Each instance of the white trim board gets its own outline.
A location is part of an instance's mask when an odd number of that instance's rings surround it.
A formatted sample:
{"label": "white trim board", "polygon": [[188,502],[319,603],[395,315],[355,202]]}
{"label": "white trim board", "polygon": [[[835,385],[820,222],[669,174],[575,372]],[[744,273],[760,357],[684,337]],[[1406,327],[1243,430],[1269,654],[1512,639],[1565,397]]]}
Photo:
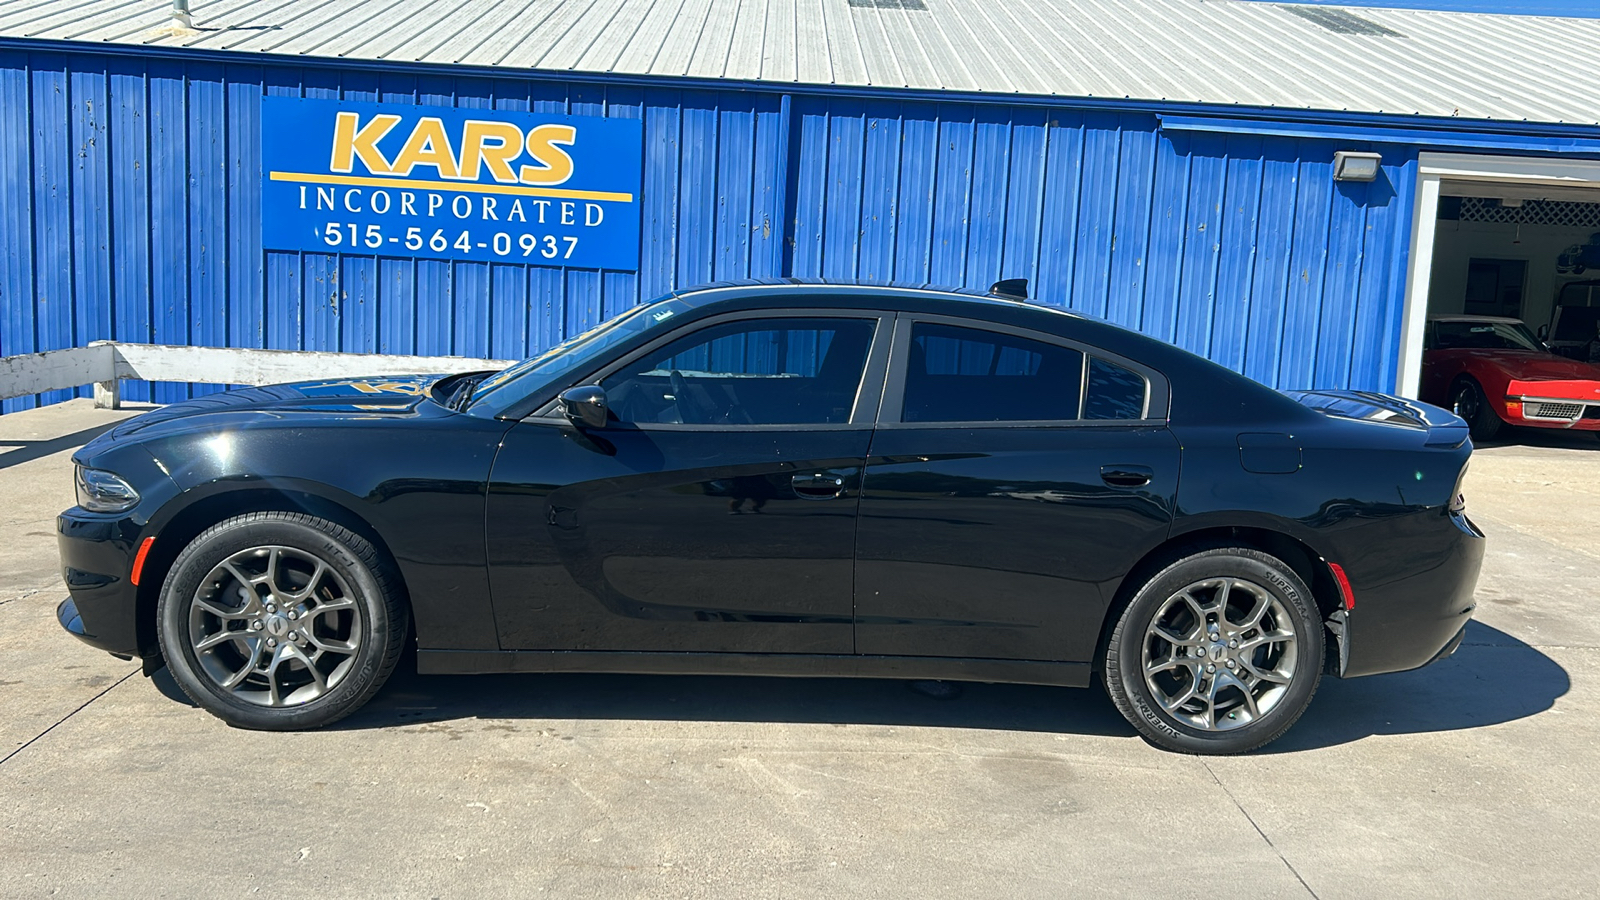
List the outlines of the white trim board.
{"label": "white trim board", "polygon": [[1527,186],[1543,185],[1564,188],[1600,187],[1600,160],[1588,160],[1421,152],[1418,159],[1416,199],[1401,329],[1400,353],[1395,393],[1415,399],[1419,391],[1424,335],[1436,240],[1436,227],[1441,186],[1444,181],[1469,181],[1487,184]]}
{"label": "white trim board", "polygon": [[95,406],[116,409],[120,404],[119,382],[123,379],[196,383],[258,385],[329,378],[413,374],[444,374],[506,368],[512,361],[457,357],[430,357],[308,351],[294,351],[96,342],[84,347],[0,358],[0,399],[95,384]]}

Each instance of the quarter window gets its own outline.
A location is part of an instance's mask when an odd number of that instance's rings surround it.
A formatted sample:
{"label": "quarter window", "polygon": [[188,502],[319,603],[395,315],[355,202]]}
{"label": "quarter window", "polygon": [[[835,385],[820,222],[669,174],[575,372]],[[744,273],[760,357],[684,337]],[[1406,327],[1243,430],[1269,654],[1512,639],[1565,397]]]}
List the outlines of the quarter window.
{"label": "quarter window", "polygon": [[630,363],[601,382],[614,413],[622,420],[636,423],[740,425],[848,423],[856,399],[876,320],[839,318],[764,318],[714,325],[678,339]]}
{"label": "quarter window", "polygon": [[1144,416],[1147,388],[1144,377],[1125,367],[1091,356],[1088,368],[1088,382],[1084,400],[1083,418],[1093,420],[1139,419]]}

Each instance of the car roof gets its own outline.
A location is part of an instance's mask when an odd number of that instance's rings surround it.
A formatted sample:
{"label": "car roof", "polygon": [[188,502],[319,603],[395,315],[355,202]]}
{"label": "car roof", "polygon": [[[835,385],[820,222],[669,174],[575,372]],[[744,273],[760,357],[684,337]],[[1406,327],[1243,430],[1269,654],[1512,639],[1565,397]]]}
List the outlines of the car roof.
{"label": "car roof", "polygon": [[1516,324],[1526,324],[1522,319],[1511,317],[1480,315],[1448,314],[1429,315],[1428,320],[1438,322],[1482,322]]}
{"label": "car roof", "polygon": [[695,306],[716,302],[762,301],[760,306],[792,296],[848,298],[866,302],[876,297],[901,300],[911,299],[956,301],[1009,308],[1025,307],[1056,314],[1088,319],[1096,318],[1059,307],[1043,305],[1034,300],[997,295],[987,289],[915,283],[898,283],[866,284],[810,278],[785,277],[732,280],[705,284],[674,292],[673,297]]}

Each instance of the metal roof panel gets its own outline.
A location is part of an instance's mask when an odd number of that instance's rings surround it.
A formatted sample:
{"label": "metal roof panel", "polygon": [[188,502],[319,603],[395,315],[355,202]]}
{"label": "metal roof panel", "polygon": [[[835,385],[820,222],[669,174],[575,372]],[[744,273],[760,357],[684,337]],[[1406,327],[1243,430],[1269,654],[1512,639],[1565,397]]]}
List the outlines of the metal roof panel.
{"label": "metal roof panel", "polygon": [[1185,102],[1519,121],[1600,124],[1600,20],[1590,19],[1216,0],[832,0],[461,0],[445,5],[416,0],[229,0],[193,4],[194,31],[173,30],[167,0],[74,0],[64,3],[0,1],[0,36],[329,57],[597,73],[723,78],[751,81]]}

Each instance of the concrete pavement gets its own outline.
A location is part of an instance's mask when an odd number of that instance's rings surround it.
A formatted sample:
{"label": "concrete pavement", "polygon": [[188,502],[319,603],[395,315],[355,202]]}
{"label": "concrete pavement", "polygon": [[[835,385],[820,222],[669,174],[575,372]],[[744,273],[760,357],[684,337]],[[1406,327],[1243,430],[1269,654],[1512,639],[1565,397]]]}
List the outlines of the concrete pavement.
{"label": "concrete pavement", "polygon": [[929,896],[1416,897],[1592,895],[1599,870],[1600,820],[1592,796],[1600,766],[1600,616],[1595,615],[1600,546],[1600,441],[1570,434],[1484,448],[1473,458],[1468,510],[1490,535],[1477,621],[1456,657],[1422,671],[1343,682],[1325,680],[1313,707],[1287,737],[1255,756],[1209,760],[1162,753],[1139,741],[1099,691],[970,685],[957,700],[935,701],[896,682],[610,676],[423,677],[400,673],[370,707],[331,729],[298,735],[234,731],[187,703],[163,674],[153,679],[62,634],[52,613],[64,591],[55,570],[53,514],[72,503],[69,450],[121,416],[78,402],[0,418],[0,820],[0,896],[223,896],[258,892],[363,896],[925,897]]}

